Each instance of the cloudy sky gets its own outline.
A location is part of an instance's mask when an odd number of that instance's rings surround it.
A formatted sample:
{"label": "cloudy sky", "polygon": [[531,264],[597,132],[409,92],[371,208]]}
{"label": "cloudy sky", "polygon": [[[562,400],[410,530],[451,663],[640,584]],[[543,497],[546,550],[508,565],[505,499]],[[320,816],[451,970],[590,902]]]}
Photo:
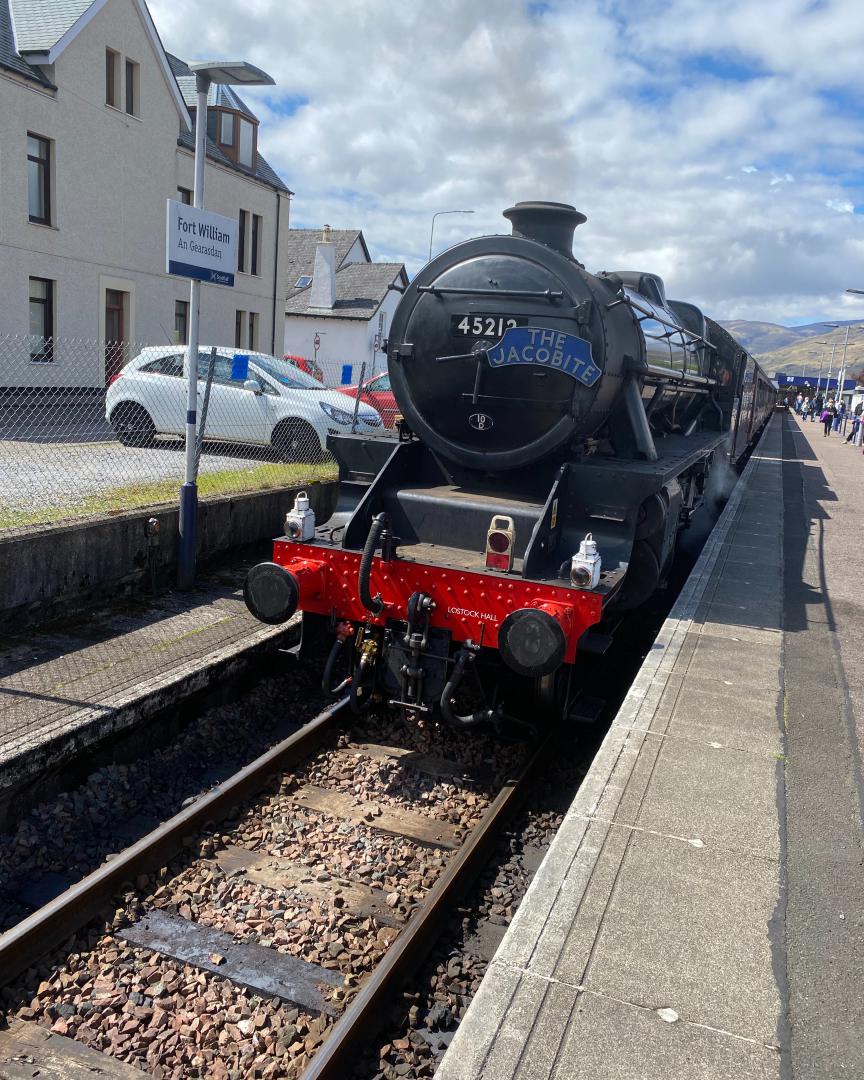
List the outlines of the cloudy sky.
{"label": "cloudy sky", "polygon": [[576,233],[575,253],[591,270],[641,268],[662,274],[671,295],[696,301],[714,316],[800,323],[828,317],[864,318],[864,299],[843,295],[847,286],[864,288],[864,15],[862,0],[659,0],[651,5],[622,0],[484,0],[406,0],[394,5],[375,0],[149,0],[166,48],[188,59],[244,58],[272,73],[278,86],[244,95],[262,120],[261,149],[294,191],[292,225],[362,228],[375,258],[404,261],[413,273],[427,258],[433,212],[469,208],[474,214],[439,217],[435,231],[436,250],[469,236],[510,230],[500,211],[518,199],[545,198],[572,203],[589,217]]}

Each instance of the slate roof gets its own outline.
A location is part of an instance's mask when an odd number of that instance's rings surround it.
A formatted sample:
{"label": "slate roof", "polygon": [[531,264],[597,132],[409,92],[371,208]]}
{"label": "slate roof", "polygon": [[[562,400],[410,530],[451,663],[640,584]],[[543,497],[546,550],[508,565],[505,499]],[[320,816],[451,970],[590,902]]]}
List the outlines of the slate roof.
{"label": "slate roof", "polygon": [[[24,51],[48,52],[92,4],[95,0],[0,0],[0,66],[50,88],[52,84],[36,66],[29,64],[19,52]],[[293,194],[262,155],[258,154],[254,171],[233,161],[208,139],[207,157],[233,170],[258,180],[279,191]],[[197,106],[195,76],[182,60],[166,52],[167,59],[186,105]],[[257,122],[257,118],[230,87],[213,85],[209,97],[209,104],[222,105],[242,112]],[[194,152],[194,132],[182,131],[177,144]],[[14,35],[12,19],[14,13]]]}
{"label": "slate roof", "polygon": [[[346,264],[338,268],[336,274],[336,301],[333,309],[311,308],[308,303],[311,293],[311,286],[295,291],[286,304],[286,316],[298,316],[313,315],[317,318],[341,318],[367,321],[374,316],[389,291],[389,286],[395,282],[401,285],[407,283],[404,266],[400,263],[355,262]],[[315,232],[320,240],[320,232],[316,230],[307,230]]]}
{"label": "slate roof", "polygon": [[30,52],[47,52],[71,28],[81,15],[91,7],[95,0],[9,0],[14,18],[18,50],[23,53]]}
{"label": "slate roof", "polygon": [[[207,157],[237,172],[260,181],[286,194],[293,194],[269,164],[259,152],[256,159],[256,167],[254,171],[232,160],[211,140],[206,140]],[[179,145],[193,152],[195,147],[194,131],[181,133],[177,140]]]}
{"label": "slate roof", "polygon": [[[322,229],[290,228],[288,234],[286,256],[286,296],[289,301],[304,290],[295,288],[296,281],[303,275],[311,276],[314,268],[316,247],[322,236]],[[335,265],[338,270],[356,241],[360,239],[366,262],[371,260],[360,230],[352,229],[330,229],[330,241],[335,245]]]}
{"label": "slate roof", "polygon": [[[211,83],[208,94],[208,106],[228,108],[242,113],[258,123],[258,118],[238,95],[233,87],[220,84]],[[193,109],[197,107],[197,93],[196,76],[184,61],[166,51],[167,58],[174,74],[187,107]]]}
{"label": "slate roof", "polygon": [[0,0],[0,67],[36,82],[46,87],[52,87],[51,83],[38,68],[29,64],[19,53],[15,47],[15,40],[13,32],[9,0]]}

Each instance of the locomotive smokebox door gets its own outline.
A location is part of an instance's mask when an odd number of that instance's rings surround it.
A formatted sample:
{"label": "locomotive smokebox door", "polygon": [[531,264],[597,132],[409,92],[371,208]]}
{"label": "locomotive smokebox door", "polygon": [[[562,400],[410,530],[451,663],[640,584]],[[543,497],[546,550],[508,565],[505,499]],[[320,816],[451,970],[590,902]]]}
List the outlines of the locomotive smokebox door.
{"label": "locomotive smokebox door", "polygon": [[407,290],[394,316],[390,337],[390,374],[394,392],[411,430],[434,451],[465,467],[487,471],[516,470],[565,449],[574,435],[594,428],[610,406],[619,384],[601,376],[619,374],[620,356],[616,353],[610,370],[605,327],[619,319],[600,314],[610,297],[571,255],[573,230],[586,217],[565,204],[525,203],[504,212],[514,223],[514,236],[484,237],[449,249],[424,268]]}

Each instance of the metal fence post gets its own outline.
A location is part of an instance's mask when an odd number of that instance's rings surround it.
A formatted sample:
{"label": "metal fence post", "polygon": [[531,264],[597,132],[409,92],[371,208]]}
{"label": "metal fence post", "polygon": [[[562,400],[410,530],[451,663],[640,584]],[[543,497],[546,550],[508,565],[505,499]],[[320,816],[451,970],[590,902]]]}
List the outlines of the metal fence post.
{"label": "metal fence post", "polygon": [[195,474],[196,484],[200,463],[200,459],[204,442],[211,389],[217,356],[217,348],[212,346],[209,361],[197,438],[195,462]]}
{"label": "metal fence post", "polygon": [[365,380],[366,363],[364,360],[361,365],[361,369],[358,384],[357,393],[355,397],[355,402],[352,419],[352,433],[356,433],[356,428],[360,402],[360,396],[362,392],[364,380]]}

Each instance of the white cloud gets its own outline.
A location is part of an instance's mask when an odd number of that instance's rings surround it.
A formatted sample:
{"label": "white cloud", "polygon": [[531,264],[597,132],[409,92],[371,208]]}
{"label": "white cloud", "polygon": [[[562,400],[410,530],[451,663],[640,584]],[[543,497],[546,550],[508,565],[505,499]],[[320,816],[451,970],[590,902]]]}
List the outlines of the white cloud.
{"label": "white cloud", "polygon": [[[671,0],[647,9],[617,0],[560,0],[538,17],[521,0],[491,0],[482,9],[463,0],[385,5],[369,0],[332,0],[327,4],[273,0],[151,0],[151,10],[167,48],[187,58],[240,55],[274,74],[278,86],[246,94],[262,119],[261,148],[296,193],[291,215],[294,224],[362,227],[375,256],[405,260],[413,271],[425,261],[433,211],[469,207],[475,214],[439,217],[435,232],[436,249],[478,233],[507,231],[500,211],[516,199],[545,198],[573,202],[590,220],[576,232],[576,253],[591,269],[641,267],[666,275],[669,294],[694,299],[718,317],[830,316],[846,312],[843,288],[863,278],[864,216],[853,212],[862,195],[860,59],[864,45],[864,8],[855,0],[729,0],[719,7],[696,0]],[[291,113],[284,106],[288,97],[307,101]]]}

